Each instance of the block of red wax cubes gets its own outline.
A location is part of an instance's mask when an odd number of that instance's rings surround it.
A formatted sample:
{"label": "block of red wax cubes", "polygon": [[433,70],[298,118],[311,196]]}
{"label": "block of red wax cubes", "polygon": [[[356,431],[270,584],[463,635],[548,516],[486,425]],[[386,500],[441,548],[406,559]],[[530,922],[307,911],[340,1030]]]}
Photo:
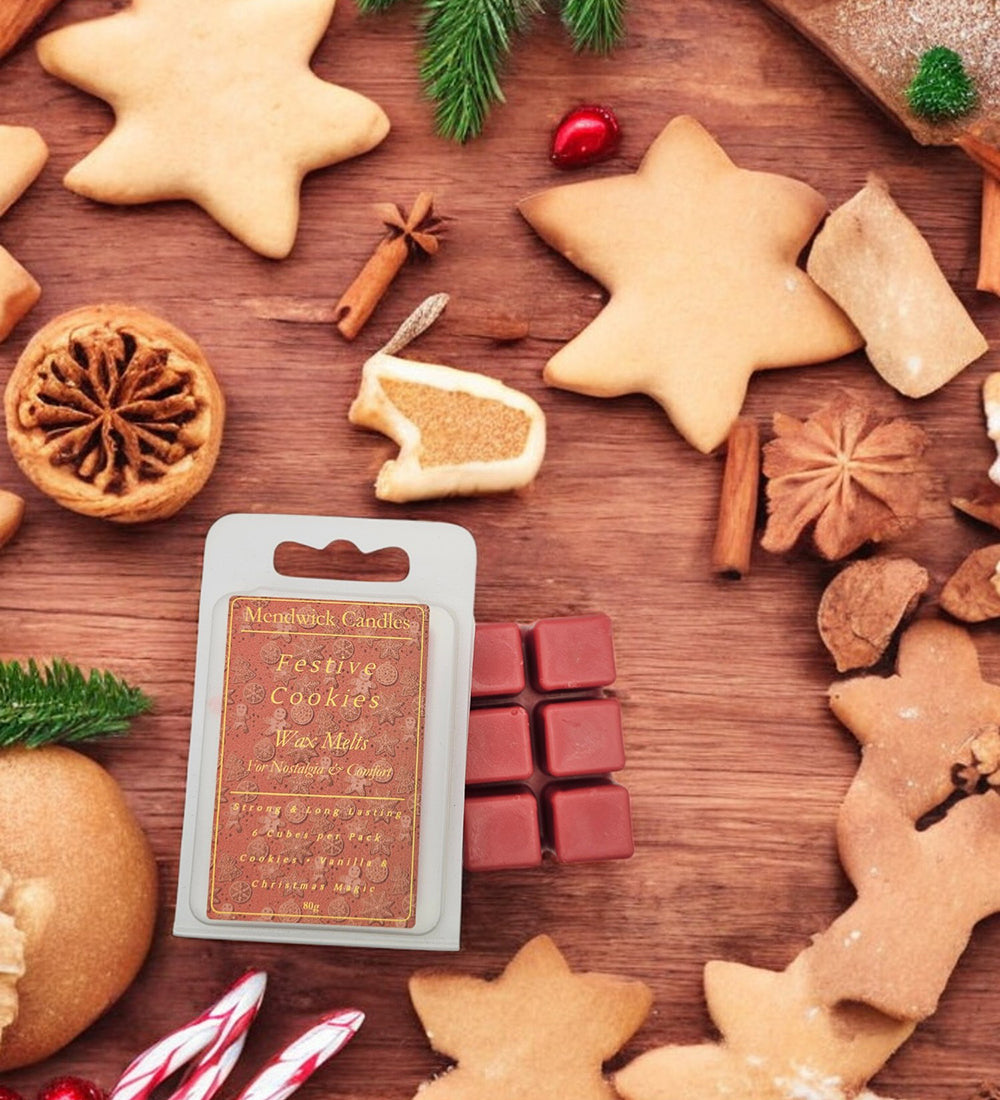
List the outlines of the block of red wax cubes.
{"label": "block of red wax cubes", "polygon": [[610,777],[626,764],[619,699],[605,691],[616,679],[612,625],[608,616],[598,613],[539,620],[528,627],[514,623],[485,623],[476,626],[466,779],[464,861],[467,871],[539,866],[545,852],[561,863],[628,858],[633,852],[629,791]]}

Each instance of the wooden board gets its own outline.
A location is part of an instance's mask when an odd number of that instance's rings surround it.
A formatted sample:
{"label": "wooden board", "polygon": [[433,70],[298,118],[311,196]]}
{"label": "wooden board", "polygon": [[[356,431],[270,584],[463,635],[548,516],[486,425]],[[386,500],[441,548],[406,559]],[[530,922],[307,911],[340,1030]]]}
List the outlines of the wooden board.
{"label": "wooden board", "polygon": [[[987,141],[997,142],[1000,111],[995,80],[1000,12],[995,0],[973,0],[957,5],[946,0],[922,0],[904,4],[886,0],[764,0],[829,57],[891,116],[923,144],[950,144],[958,133],[971,128]],[[935,46],[947,46],[960,54],[980,93],[975,111],[957,121],[937,122],[921,118],[910,109],[905,92],[917,68],[920,54]]]}
{"label": "wooden board", "polygon": [[[716,957],[781,969],[850,902],[851,890],[836,861],[833,822],[858,760],[857,745],[827,710],[826,689],[837,676],[814,628],[817,599],[834,570],[803,552],[773,557],[756,548],[751,575],[738,583],[712,577],[709,564],[722,462],[685,446],[653,403],[639,395],[606,402],[548,389],[540,379],[545,358],[600,310],[602,290],[547,249],[514,212],[518,197],[565,180],[546,161],[550,129],[573,104],[596,100],[614,106],[625,130],[621,155],[588,175],[629,171],[673,114],[695,113],[739,164],[801,177],[839,205],[877,168],[930,242],[945,272],[993,345],[1000,339],[1000,305],[975,289],[980,173],[959,151],[919,148],[770,9],[746,0],[668,0],[631,6],[627,44],[609,59],[573,55],[556,16],[541,18],[512,55],[504,83],[508,98],[481,139],[460,148],[437,139],[415,74],[419,38],[412,4],[366,19],[343,0],[314,62],[317,73],[376,98],[395,126],[380,150],[306,180],[300,238],[290,258],[277,264],[250,254],[199,211],[181,202],[116,210],[68,194],[59,179],[109,128],[109,109],[42,73],[28,47],[0,64],[0,120],[38,126],[53,158],[36,186],[0,222],[0,241],[43,283],[44,299],[0,348],[0,381],[35,328],[65,309],[105,299],[141,303],[192,333],[208,351],[229,400],[221,460],[207,488],[174,520],[125,530],[64,511],[26,484],[6,448],[0,448],[0,483],[25,495],[29,511],[19,537],[0,553],[0,657],[63,657],[115,671],[148,690],[157,706],[127,737],[89,750],[119,779],[151,839],[158,862],[162,900],[155,944],[140,977],[116,1007],[49,1063],[3,1076],[29,1096],[54,1073],[77,1071],[109,1087],[133,1055],[207,1006],[248,966],[269,971],[269,993],[229,1093],[324,1010],[352,1001],[369,1014],[360,1037],[301,1091],[302,1099],[406,1100],[444,1061],[430,1050],[406,998],[412,969],[432,963],[492,976],[530,935],[550,932],[573,965],[645,978],[655,993],[655,1011],[618,1061],[665,1043],[698,1043],[713,1035],[700,988],[702,966]],[[614,620],[627,756],[637,852],[628,862],[466,876],[461,953],[449,955],[183,940],[171,936],[185,780],[202,547],[208,526],[222,514],[244,511],[440,519],[465,524],[479,543],[478,619],[523,621],[601,609]],[[535,396],[549,416],[549,450],[538,482],[523,494],[399,507],[375,502],[371,483],[393,445],[346,423],[361,364],[424,295],[450,290],[454,304],[411,354],[491,373]],[[998,361],[993,351],[937,394],[916,403],[895,396],[858,354],[834,364],[755,377],[745,407],[766,433],[774,410],[805,416],[845,384],[928,429],[937,481],[919,528],[893,549],[916,557],[933,575],[925,613],[935,615],[939,587],[967,553],[996,536],[952,512],[947,494],[981,478],[994,453],[983,428],[979,386]],[[967,1100],[980,1079],[1000,1077],[1000,927],[994,919],[979,927],[939,1007],[876,1080],[878,1093],[902,1100]],[[357,343],[347,346],[327,325],[282,323],[260,316],[278,298],[328,307],[353,277],[380,235],[371,202],[408,202],[427,187],[452,221],[438,257],[404,272]],[[497,313],[528,322],[530,337],[501,346],[473,332]],[[65,0],[46,26],[113,11],[111,0]],[[991,625],[973,631],[987,676],[1000,680],[1000,639]]]}

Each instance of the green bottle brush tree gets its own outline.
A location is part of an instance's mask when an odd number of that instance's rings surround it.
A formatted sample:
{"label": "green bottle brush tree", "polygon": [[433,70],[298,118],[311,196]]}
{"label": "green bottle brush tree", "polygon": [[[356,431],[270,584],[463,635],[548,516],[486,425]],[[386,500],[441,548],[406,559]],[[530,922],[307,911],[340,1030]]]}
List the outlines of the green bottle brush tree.
{"label": "green bottle brush tree", "polygon": [[944,121],[958,118],[970,112],[977,103],[977,94],[973,81],[967,73],[960,55],[950,48],[943,46],[934,46],[921,54],[915,74],[906,90],[907,99],[911,108],[916,115],[934,121]]}
{"label": "green bottle brush tree", "polygon": [[[499,73],[516,35],[529,31],[531,19],[543,11],[543,0],[423,0],[422,22],[425,38],[420,75],[429,96],[436,104],[436,125],[441,135],[463,143],[480,133],[492,104],[504,100]],[[623,37],[625,0],[558,0],[561,17],[575,49],[606,53]],[[385,11],[400,0],[356,0],[362,13]]]}

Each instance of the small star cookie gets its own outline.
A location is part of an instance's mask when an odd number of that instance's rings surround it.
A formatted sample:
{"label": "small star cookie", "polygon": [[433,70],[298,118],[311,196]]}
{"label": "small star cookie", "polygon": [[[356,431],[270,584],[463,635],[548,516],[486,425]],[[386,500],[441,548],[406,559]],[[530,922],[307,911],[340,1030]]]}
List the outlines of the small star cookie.
{"label": "small star cookie", "polygon": [[369,151],[386,136],[390,123],[379,106],[357,93],[319,79],[308,63],[331,18],[335,0],[135,0],[116,14],[60,28],[37,42],[38,59],[48,72],[108,102],[115,112],[115,126],[96,148],[70,170],[63,181],[70,190],[101,202],[131,204],[184,198],[197,204],[240,241],[263,255],[281,259],[291,251],[298,227],[300,181],[311,171]]}
{"label": "small star cookie", "polygon": [[738,168],[695,118],[679,115],[656,138],[635,173],[553,188],[520,201],[519,211],[546,242],[609,289],[611,299],[596,319],[547,363],[543,377],[551,385],[589,395],[611,397],[634,392],[647,393],[662,406],[681,435],[702,452],[710,452],[723,442],[741,409],[751,374],[758,370],[835,360],[863,344],[855,326],[795,262],[827,210],[825,199],[805,183],[783,176]]}
{"label": "small star cookie", "polygon": [[[4,214],[38,176],[48,157],[47,145],[35,129],[23,126],[0,125],[0,215]],[[37,280],[7,251],[0,246],[0,341],[5,339],[16,324],[38,300],[41,290]]]}
{"label": "small star cookie", "polygon": [[458,1062],[456,1066],[419,1089],[420,1100],[485,1100],[611,1100],[616,1094],[602,1075],[602,1067],[639,1028],[651,1007],[651,993],[643,983],[606,974],[573,972],[549,936],[540,935],[521,948],[495,982],[430,970],[412,975],[409,987],[412,1001],[433,1048]]}

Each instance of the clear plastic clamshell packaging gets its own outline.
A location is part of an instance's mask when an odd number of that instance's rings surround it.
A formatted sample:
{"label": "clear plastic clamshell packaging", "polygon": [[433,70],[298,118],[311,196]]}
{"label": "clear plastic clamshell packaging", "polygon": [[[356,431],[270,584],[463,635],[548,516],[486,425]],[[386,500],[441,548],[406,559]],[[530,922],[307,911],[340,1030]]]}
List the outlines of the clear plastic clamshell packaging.
{"label": "clear plastic clamshell packaging", "polygon": [[[464,528],[447,523],[330,517],[236,514],[215,522],[206,541],[201,595],[192,726],[174,934],[188,937],[435,950],[459,949],[465,761],[474,632],[475,542]],[[287,550],[310,567],[286,568]]]}

